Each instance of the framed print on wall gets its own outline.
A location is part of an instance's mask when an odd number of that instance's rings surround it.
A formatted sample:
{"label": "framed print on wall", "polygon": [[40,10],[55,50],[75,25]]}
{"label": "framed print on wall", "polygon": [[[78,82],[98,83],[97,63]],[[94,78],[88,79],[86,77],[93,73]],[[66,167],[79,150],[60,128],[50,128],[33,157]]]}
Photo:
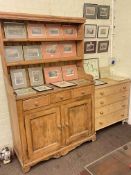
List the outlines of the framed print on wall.
{"label": "framed print on wall", "polygon": [[63,81],[62,76],[62,72],[61,67],[47,67],[49,68],[44,68],[44,70],[45,80],[47,84],[52,83],[59,82]]}
{"label": "framed print on wall", "polygon": [[97,34],[98,38],[108,38],[109,32],[109,28],[111,27],[107,26],[99,26],[98,29],[98,36]]}
{"label": "framed print on wall", "polygon": [[72,80],[78,79],[78,76],[77,69],[76,65],[65,65],[67,66],[62,66],[62,68],[63,80],[67,81]]}
{"label": "framed print on wall", "polygon": [[97,58],[92,58],[90,59],[85,59],[84,62],[84,69],[87,74],[91,74],[94,78],[95,79],[99,79],[100,78],[99,63],[99,59]]}
{"label": "framed print on wall", "polygon": [[109,39],[108,41],[99,41],[98,44],[98,53],[107,52],[108,52],[109,43]]}
{"label": "framed print on wall", "polygon": [[86,41],[84,44],[84,52],[85,54],[92,53],[96,53],[96,41]]}
{"label": "framed print on wall", "polygon": [[84,3],[83,13],[83,17],[84,17],[88,19],[96,19],[97,17],[97,6],[99,5],[96,4]]}
{"label": "framed print on wall", "polygon": [[85,27],[85,38],[95,38],[97,33],[97,25],[91,24],[86,24]]}
{"label": "framed print on wall", "polygon": [[97,18],[100,19],[109,19],[110,13],[110,6],[104,5],[99,5],[98,8],[98,13]]}
{"label": "framed print on wall", "polygon": [[31,67],[33,68],[28,68],[29,75],[30,81],[31,86],[37,86],[45,84],[44,83],[43,76],[42,67]]}
{"label": "framed print on wall", "polygon": [[53,24],[46,24],[46,32],[47,38],[60,38],[62,35],[62,29],[61,25],[57,24],[59,25]]}
{"label": "framed print on wall", "polygon": [[12,83],[13,88],[15,89],[26,88],[27,86],[26,71],[25,69],[11,69],[10,71]]}

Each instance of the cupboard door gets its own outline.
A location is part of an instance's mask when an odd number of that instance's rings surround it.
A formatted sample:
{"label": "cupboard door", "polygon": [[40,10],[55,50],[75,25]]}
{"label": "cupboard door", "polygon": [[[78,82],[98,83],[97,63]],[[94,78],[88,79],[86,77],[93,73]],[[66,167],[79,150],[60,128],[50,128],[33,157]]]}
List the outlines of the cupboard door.
{"label": "cupboard door", "polygon": [[89,136],[91,132],[92,121],[91,116],[92,115],[91,108],[92,110],[91,103],[91,99],[85,99],[87,100],[82,100],[76,101],[66,104],[65,103],[62,107],[62,113],[64,116],[64,125],[66,136],[66,144],[69,144],[76,141],[78,142],[83,140]]}
{"label": "cupboard door", "polygon": [[29,115],[25,115],[25,124],[27,137],[28,149],[29,158],[34,159],[42,157],[42,155],[45,156],[48,154],[49,154],[54,151],[59,149],[61,145],[61,129],[60,112],[59,107],[55,107],[57,108],[53,108],[46,110],[42,110],[36,113],[30,113]]}

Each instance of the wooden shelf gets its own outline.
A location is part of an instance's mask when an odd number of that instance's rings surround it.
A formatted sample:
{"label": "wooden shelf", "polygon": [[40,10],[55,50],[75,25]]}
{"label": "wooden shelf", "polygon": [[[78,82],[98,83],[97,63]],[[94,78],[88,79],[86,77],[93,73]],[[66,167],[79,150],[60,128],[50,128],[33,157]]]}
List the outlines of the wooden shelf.
{"label": "wooden shelf", "polygon": [[23,39],[19,38],[20,39],[6,39],[6,38],[2,40],[6,43],[7,42],[37,42],[48,41],[46,42],[53,41],[57,41],[55,42],[60,41],[79,41],[83,40],[82,37],[78,37],[76,38],[34,38],[30,39],[32,38]]}
{"label": "wooden shelf", "polygon": [[68,57],[70,58],[67,57],[61,58],[47,59],[33,60],[19,61],[15,62],[7,63],[7,67],[17,66],[28,65],[40,64],[47,63],[60,62],[69,61],[82,60],[83,58],[77,56],[75,57]]}

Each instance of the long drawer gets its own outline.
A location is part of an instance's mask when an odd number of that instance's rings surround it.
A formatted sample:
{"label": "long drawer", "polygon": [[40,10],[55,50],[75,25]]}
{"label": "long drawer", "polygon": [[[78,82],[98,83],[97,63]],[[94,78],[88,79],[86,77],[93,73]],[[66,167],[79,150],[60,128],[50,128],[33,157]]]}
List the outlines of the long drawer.
{"label": "long drawer", "polygon": [[122,92],[122,93],[129,90],[130,86],[130,84],[128,83],[124,83],[126,84],[122,84],[111,86],[104,88],[96,89],[95,94],[95,98],[101,98],[109,95],[118,93]]}
{"label": "long drawer", "polygon": [[106,116],[107,117],[103,116],[96,118],[95,123],[95,129],[96,131],[110,125],[123,120],[127,118],[128,116],[128,108],[125,108],[125,109],[118,111],[115,112]]}
{"label": "long drawer", "polygon": [[124,100],[108,105],[103,107],[97,108],[95,110],[95,117],[105,116],[106,118],[106,114],[107,115],[114,112],[128,107],[128,102],[129,104],[128,99],[125,100]]}
{"label": "long drawer", "polygon": [[129,91],[125,91],[125,92],[114,94],[108,96],[98,99],[95,100],[95,107],[97,108],[102,107],[106,105],[110,104],[123,100],[127,99],[129,96]]}

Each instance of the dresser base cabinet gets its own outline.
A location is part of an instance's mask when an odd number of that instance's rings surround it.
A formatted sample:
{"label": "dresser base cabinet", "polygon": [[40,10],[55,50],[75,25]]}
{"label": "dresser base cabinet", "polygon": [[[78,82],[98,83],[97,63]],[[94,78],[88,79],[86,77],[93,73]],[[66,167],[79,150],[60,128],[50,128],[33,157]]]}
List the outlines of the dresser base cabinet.
{"label": "dresser base cabinet", "polygon": [[109,79],[104,79],[105,83],[106,82],[108,83],[105,85],[101,85],[95,88],[95,129],[96,131],[106,127],[117,122],[126,120],[128,117],[129,105],[130,87],[130,80],[117,81]]}

